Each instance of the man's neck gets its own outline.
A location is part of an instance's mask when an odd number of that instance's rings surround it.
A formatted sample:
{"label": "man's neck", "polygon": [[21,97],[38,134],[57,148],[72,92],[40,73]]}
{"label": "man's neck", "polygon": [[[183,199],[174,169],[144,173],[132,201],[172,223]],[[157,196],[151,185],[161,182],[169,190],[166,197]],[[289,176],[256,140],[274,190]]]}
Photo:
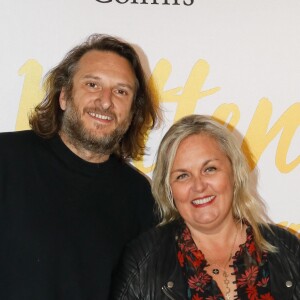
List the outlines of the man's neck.
{"label": "man's neck", "polygon": [[68,136],[63,133],[64,132],[59,132],[59,134],[64,144],[76,155],[82,159],[88,162],[93,163],[102,163],[108,160],[110,155],[108,154],[96,153],[92,151],[86,149],[77,144],[73,143],[69,140]]}

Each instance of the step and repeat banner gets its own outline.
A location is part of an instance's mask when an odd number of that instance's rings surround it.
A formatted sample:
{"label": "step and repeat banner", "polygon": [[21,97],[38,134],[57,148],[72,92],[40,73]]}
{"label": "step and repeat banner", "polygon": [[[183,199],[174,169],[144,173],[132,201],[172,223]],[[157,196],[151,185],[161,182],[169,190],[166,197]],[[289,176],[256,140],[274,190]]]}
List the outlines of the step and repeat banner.
{"label": "step and repeat banner", "polygon": [[255,160],[251,163],[253,181],[260,196],[266,201],[269,214],[274,221],[299,233],[300,227],[300,83],[300,0],[107,0],[71,0],[57,1],[35,0],[2,1],[0,12],[1,53],[0,92],[0,132],[28,129],[27,113],[44,97],[41,82],[46,72],[60,61],[69,49],[85,40],[92,33],[104,33],[119,37],[133,44],[138,51],[148,76],[155,83],[159,96],[164,118],[162,126],[151,133],[148,140],[148,155],[140,162],[132,162],[150,177],[158,144],[163,135],[174,121],[185,115],[195,113],[213,115],[232,125],[241,138],[241,148],[249,147]]}

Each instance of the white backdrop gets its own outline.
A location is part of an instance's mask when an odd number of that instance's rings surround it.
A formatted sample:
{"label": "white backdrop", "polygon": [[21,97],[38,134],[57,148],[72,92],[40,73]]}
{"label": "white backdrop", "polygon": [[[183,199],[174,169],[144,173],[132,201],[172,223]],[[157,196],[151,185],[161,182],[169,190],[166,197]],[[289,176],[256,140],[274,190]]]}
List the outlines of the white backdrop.
{"label": "white backdrop", "polygon": [[27,113],[42,97],[40,82],[43,75],[61,60],[67,51],[95,32],[118,36],[134,44],[139,50],[145,67],[154,80],[160,93],[161,105],[164,110],[165,121],[163,127],[151,133],[148,143],[149,155],[137,167],[151,176],[151,169],[158,144],[163,134],[176,119],[190,113],[214,114],[230,122],[245,139],[255,157],[254,174],[258,173],[258,192],[267,204],[270,216],[276,222],[300,232],[299,202],[300,148],[300,0],[294,0],[98,0],[67,0],[61,1],[31,0],[2,1],[0,8],[1,57],[0,88],[0,132],[27,129]]}

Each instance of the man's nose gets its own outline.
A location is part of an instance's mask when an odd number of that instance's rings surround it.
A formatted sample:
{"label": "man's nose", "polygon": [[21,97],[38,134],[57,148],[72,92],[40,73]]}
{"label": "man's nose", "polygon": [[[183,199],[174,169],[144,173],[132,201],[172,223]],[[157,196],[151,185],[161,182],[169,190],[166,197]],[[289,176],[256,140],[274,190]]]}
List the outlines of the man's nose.
{"label": "man's nose", "polygon": [[113,106],[113,94],[111,89],[109,88],[102,88],[100,92],[99,91],[99,96],[97,100],[102,108],[105,110],[107,110]]}

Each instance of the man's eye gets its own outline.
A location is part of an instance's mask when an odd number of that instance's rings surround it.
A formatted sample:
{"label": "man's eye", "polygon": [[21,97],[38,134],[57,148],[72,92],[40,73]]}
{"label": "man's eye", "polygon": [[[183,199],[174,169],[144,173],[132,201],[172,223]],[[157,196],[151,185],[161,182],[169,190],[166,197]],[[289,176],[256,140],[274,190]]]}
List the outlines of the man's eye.
{"label": "man's eye", "polygon": [[93,82],[89,82],[88,84],[87,82],[87,86],[88,86],[92,88],[96,88],[97,86],[97,84]]}
{"label": "man's eye", "polygon": [[127,95],[128,94],[127,91],[126,91],[122,89],[117,89],[117,91],[116,92],[121,95]]}

